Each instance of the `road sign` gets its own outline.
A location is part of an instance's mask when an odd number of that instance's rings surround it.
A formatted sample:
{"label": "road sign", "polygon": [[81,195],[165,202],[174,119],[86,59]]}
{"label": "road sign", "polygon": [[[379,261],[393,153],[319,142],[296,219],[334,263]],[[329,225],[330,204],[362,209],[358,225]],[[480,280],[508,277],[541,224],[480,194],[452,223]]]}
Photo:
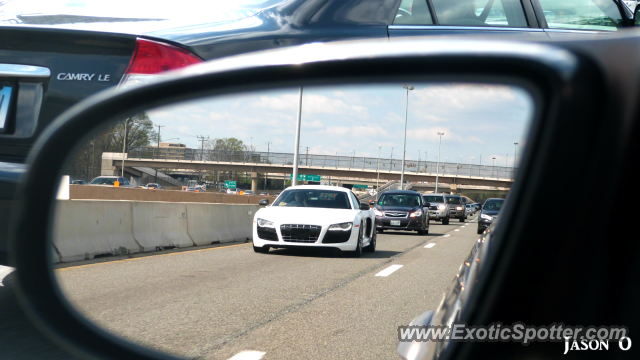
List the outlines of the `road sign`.
{"label": "road sign", "polygon": [[[321,176],[319,175],[310,175],[298,174],[298,181],[302,181],[304,180],[309,181],[320,182],[321,180]],[[292,174],[290,174],[290,180],[292,180]]]}
{"label": "road sign", "polygon": [[236,181],[225,181],[225,188],[236,188]]}
{"label": "road sign", "polygon": [[355,184],[357,185],[353,185],[353,188],[360,189],[364,189],[368,188],[368,185],[361,185]]}

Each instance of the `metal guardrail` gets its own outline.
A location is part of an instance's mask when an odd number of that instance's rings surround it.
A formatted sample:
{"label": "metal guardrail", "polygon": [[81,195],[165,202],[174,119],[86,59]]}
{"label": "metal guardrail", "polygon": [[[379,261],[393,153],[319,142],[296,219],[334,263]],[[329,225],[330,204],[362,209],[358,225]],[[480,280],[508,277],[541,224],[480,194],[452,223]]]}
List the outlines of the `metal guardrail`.
{"label": "metal guardrail", "polygon": [[[188,148],[171,148],[141,147],[129,149],[128,159],[187,160],[198,161],[227,162],[284,165],[293,165],[293,153],[284,153],[241,151],[205,150]],[[514,180],[515,169],[512,167],[481,165],[445,162],[421,161],[406,159],[405,164],[405,173],[415,173],[449,175],[469,176],[485,178]],[[332,168],[372,170],[378,170],[378,159],[380,172],[400,171],[402,167],[402,159],[382,159],[366,157],[323,155],[300,153],[299,165],[326,168]]]}

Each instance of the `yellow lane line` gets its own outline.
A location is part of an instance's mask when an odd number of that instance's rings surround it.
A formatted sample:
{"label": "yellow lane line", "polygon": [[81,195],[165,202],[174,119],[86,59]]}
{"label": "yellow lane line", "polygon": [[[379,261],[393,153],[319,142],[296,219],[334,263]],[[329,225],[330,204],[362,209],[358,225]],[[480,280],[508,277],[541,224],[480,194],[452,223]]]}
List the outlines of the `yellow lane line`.
{"label": "yellow lane line", "polygon": [[87,267],[110,264],[127,261],[142,260],[140,259],[154,258],[188,253],[213,250],[235,247],[242,246],[250,245],[248,244],[238,244],[236,245],[225,246],[219,247],[215,247],[204,249],[193,250],[185,251],[181,251],[165,254],[161,254],[150,256],[141,256],[141,257],[125,259],[121,260],[109,261],[91,264],[81,265],[55,269],[55,271],[61,271],[65,270],[82,268]]}

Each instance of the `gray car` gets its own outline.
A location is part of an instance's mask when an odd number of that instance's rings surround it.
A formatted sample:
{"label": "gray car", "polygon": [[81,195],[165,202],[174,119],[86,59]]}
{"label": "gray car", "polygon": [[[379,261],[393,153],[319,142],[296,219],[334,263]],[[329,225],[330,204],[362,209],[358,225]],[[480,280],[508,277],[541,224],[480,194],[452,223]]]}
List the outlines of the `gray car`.
{"label": "gray car", "polygon": [[465,201],[461,196],[457,195],[444,195],[445,201],[449,207],[449,213],[451,218],[459,219],[460,222],[464,222],[467,217],[467,212],[465,206]]}
{"label": "gray car", "polygon": [[444,194],[427,194],[422,196],[424,203],[429,203],[430,205],[428,211],[429,218],[438,221],[442,221],[442,225],[448,225],[450,217],[449,210],[449,205],[445,201]]}

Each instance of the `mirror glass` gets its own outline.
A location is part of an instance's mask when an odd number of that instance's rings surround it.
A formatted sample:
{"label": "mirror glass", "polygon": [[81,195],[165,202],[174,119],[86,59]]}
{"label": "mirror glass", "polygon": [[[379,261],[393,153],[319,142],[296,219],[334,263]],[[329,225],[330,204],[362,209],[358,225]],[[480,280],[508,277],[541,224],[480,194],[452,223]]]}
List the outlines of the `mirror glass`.
{"label": "mirror glass", "polygon": [[[243,353],[243,359],[276,358],[396,358],[397,329],[425,310],[435,309],[464,258],[478,239],[478,212],[465,210],[464,203],[483,203],[490,198],[505,198],[514,180],[536,106],[534,98],[524,87],[498,84],[398,82],[390,83],[280,89],[199,99],[152,109],[108,125],[79,145],[77,153],[71,155],[60,186],[54,226],[53,265],[62,292],[80,313],[106,330],[138,344],[183,357],[226,360]],[[291,189],[295,162],[299,188]],[[428,195],[429,208],[420,207],[420,195]],[[300,124],[298,155],[294,154],[298,120]],[[370,210],[360,209],[359,203],[372,201]],[[258,205],[261,199],[269,199],[269,206]]]}

